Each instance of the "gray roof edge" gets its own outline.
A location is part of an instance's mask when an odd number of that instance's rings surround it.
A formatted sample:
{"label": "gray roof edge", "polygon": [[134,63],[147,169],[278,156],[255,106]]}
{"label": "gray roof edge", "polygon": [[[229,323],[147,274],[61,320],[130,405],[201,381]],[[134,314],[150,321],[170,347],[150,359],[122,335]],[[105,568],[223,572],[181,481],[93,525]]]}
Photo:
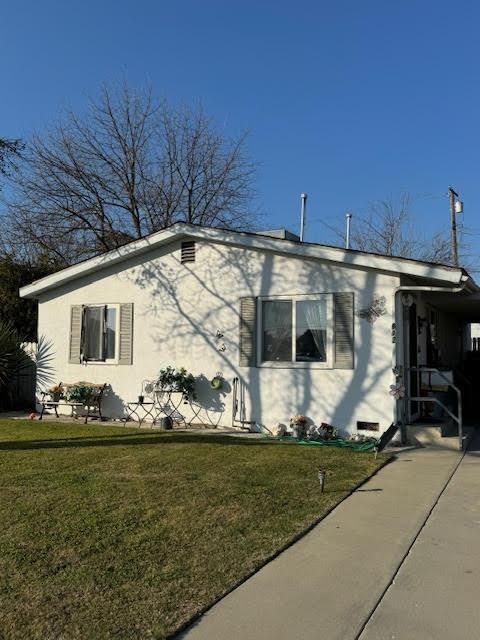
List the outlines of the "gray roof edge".
{"label": "gray roof edge", "polygon": [[187,236],[228,244],[232,244],[259,250],[273,251],[305,258],[326,260],[351,266],[384,271],[458,283],[465,275],[469,277],[467,272],[459,267],[419,261],[407,258],[370,253],[314,243],[300,242],[296,240],[278,238],[266,235],[262,232],[249,232],[207,227],[180,222],[140,239],[133,241],[113,250],[72,265],[23,287],[19,290],[21,297],[33,298],[50,289],[99,269],[119,263],[134,256],[144,253],[182,237]]}

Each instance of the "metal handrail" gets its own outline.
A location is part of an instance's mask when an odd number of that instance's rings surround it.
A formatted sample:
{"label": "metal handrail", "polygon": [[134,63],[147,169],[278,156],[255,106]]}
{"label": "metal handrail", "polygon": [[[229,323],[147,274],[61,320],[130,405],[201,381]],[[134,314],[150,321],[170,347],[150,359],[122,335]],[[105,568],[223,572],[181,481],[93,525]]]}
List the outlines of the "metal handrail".
{"label": "metal handrail", "polygon": [[457,396],[458,416],[457,416],[446,407],[441,401],[436,398],[429,398],[424,396],[418,397],[409,397],[409,401],[426,402],[434,402],[440,406],[458,425],[458,432],[459,448],[462,452],[464,448],[465,439],[463,435],[463,420],[462,397],[461,390],[454,384],[448,378],[443,372],[436,368],[426,367],[408,367],[408,371],[434,373],[438,374],[447,384],[450,387],[456,392]]}

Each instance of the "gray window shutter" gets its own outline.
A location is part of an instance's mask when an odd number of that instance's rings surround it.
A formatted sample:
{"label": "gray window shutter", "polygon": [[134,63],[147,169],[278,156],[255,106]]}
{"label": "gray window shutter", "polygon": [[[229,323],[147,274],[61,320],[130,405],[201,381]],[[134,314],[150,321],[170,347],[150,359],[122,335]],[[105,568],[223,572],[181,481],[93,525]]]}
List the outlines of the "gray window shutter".
{"label": "gray window shutter", "polygon": [[255,367],[257,363],[256,361],[257,323],[257,299],[254,297],[240,298],[240,315],[239,338],[239,365],[245,367]]}
{"label": "gray window shutter", "polygon": [[132,302],[127,304],[120,304],[120,318],[119,325],[120,329],[119,344],[119,350],[118,365],[128,365],[132,364],[133,342],[133,306]]}
{"label": "gray window shutter", "polygon": [[69,355],[69,363],[78,364],[81,362],[82,339],[82,325],[83,309],[82,305],[73,305],[71,309],[70,336]]}
{"label": "gray window shutter", "polygon": [[334,303],[334,368],[341,369],[354,369],[354,292],[347,292],[345,293],[336,293],[333,295]]}

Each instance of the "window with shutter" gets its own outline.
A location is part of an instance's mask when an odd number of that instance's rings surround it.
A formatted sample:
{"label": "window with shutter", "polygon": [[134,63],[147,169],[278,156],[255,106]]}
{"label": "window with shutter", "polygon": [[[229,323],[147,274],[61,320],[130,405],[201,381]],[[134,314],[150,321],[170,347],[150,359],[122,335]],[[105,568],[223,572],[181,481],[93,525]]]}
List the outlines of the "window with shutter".
{"label": "window with shutter", "polygon": [[334,313],[335,335],[334,360],[334,367],[340,369],[354,369],[354,296],[353,292],[343,292],[334,294]]}
{"label": "window with shutter", "polygon": [[91,362],[118,364],[132,364],[133,328],[133,304],[98,304],[96,305],[74,305],[71,310],[71,321],[69,363]]}
{"label": "window with shutter", "polygon": [[308,368],[354,368],[354,336],[353,293],[344,293],[265,297],[258,299],[258,361],[260,366]]}
{"label": "window with shutter", "polygon": [[82,305],[75,305],[71,307],[70,330],[69,361],[69,363],[78,364],[81,362],[82,348],[82,319],[83,309]]}
{"label": "window with shutter", "polygon": [[133,358],[133,304],[120,304],[119,341],[119,353],[118,364],[123,365],[128,365],[132,364]]}
{"label": "window with shutter", "polygon": [[332,298],[331,294],[313,294],[315,295],[266,297],[259,300],[259,361],[262,366],[287,366],[303,368],[310,366],[324,368],[332,366]]}
{"label": "window with shutter", "polygon": [[239,344],[239,365],[245,367],[255,367],[257,363],[256,348],[257,344],[257,299],[254,297],[248,297],[240,299]]}

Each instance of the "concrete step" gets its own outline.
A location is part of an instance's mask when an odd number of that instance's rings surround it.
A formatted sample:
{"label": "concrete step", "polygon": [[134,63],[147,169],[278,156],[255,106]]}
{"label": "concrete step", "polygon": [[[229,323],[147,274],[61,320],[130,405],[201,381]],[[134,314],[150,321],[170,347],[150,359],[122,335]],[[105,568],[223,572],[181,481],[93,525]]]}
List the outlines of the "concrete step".
{"label": "concrete step", "polygon": [[419,425],[415,424],[407,426],[407,439],[409,444],[417,445],[426,447],[453,450],[459,450],[458,436],[450,423],[441,423],[432,425]]}

